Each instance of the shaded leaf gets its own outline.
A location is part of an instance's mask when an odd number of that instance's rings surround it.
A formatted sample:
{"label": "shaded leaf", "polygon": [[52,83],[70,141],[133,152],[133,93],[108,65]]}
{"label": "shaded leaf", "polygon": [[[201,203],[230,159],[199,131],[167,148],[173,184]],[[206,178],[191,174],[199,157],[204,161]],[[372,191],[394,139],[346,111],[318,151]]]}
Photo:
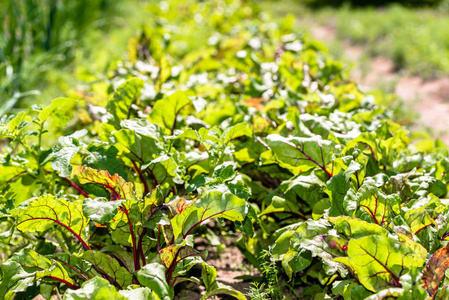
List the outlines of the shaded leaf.
{"label": "shaded leaf", "polygon": [[98,270],[104,275],[108,278],[108,280],[116,286],[122,289],[132,284],[132,275],[123,267],[121,267],[118,261],[112,257],[104,253],[98,251],[90,250],[82,253],[80,256],[83,259],[89,262]]}

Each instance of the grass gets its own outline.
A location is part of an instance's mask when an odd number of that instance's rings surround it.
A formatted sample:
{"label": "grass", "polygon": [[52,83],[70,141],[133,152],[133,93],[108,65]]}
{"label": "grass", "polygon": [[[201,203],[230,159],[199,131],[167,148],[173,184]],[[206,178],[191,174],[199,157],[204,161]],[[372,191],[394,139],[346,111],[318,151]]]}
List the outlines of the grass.
{"label": "grass", "polygon": [[[330,24],[336,27],[337,42],[330,45],[331,52],[346,40],[356,45],[362,45],[370,56],[382,55],[391,58],[395,63],[398,69],[401,69],[410,74],[428,78],[449,75],[449,19],[447,15],[449,6],[447,1],[438,9],[410,9],[397,5],[381,8],[351,8],[347,6],[337,9],[328,9],[311,10],[301,5],[299,1],[290,0],[281,2],[263,1],[263,7],[277,15],[284,15],[291,12],[297,17],[300,28],[307,28],[317,23],[324,25]],[[339,50],[334,52],[338,55]]]}
{"label": "grass", "polygon": [[[383,9],[355,9],[343,8],[335,14],[337,35],[341,39],[349,39],[355,44],[364,45],[371,56],[382,55],[392,58],[398,68],[406,69],[408,73],[425,77],[449,75],[449,20],[445,12],[434,10],[412,10],[397,6],[393,6]],[[323,11],[321,18],[326,19],[335,13],[328,11]]]}

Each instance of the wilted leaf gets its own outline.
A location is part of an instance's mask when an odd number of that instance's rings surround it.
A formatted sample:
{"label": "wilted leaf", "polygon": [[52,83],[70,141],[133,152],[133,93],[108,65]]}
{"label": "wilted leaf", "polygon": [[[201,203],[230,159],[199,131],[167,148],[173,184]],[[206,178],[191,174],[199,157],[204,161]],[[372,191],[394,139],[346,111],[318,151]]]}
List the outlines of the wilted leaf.
{"label": "wilted leaf", "polygon": [[442,281],[446,274],[446,271],[449,267],[449,245],[436,251],[430,258],[427,262],[425,267],[423,271],[423,275],[424,287],[432,298],[437,291]]}

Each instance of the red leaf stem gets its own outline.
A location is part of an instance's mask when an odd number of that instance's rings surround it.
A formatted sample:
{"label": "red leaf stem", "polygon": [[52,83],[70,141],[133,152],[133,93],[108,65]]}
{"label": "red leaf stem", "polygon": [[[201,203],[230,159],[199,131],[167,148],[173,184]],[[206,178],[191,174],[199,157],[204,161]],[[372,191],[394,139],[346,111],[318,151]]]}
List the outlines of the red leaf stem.
{"label": "red leaf stem", "polygon": [[142,173],[140,169],[135,162],[136,161],[132,161],[134,168],[138,175],[140,179],[144,186],[145,192],[145,194],[148,194],[150,191],[147,183],[145,178]]}
{"label": "red leaf stem", "polygon": [[79,270],[75,268],[75,267],[68,263],[56,257],[53,258],[53,259],[67,266],[72,269],[82,277],[87,280],[89,280],[89,278]]}
{"label": "red leaf stem", "polygon": [[80,288],[76,286],[61,278],[59,278],[52,276],[45,276],[45,278],[47,278],[55,280],[65,284],[70,287],[70,288],[76,290]]}
{"label": "red leaf stem", "polygon": [[133,253],[134,263],[135,270],[139,270],[141,269],[140,262],[137,251],[137,246],[133,228],[132,223],[129,217],[129,212],[122,204],[122,210],[125,214],[127,216],[128,222],[129,227],[132,240]]}
{"label": "red leaf stem", "polygon": [[[89,198],[89,195],[80,187],[72,181],[70,179],[63,177],[60,176],[60,178],[61,178],[71,185],[74,188],[81,194],[85,197],[88,198]],[[45,172],[48,173],[53,173],[52,171],[44,169]]]}

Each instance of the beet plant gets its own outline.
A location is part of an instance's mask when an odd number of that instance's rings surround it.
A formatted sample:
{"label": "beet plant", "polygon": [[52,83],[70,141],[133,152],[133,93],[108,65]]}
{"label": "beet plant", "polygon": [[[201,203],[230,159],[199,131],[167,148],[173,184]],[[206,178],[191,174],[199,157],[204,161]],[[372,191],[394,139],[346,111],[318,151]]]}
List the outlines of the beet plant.
{"label": "beet plant", "polygon": [[[254,6],[229,1],[189,2],[173,0],[149,5],[148,12],[151,22],[130,42],[128,59],[117,62],[105,76],[86,83],[86,89],[70,92],[69,97],[56,99],[47,107],[35,105],[25,112],[1,119],[2,155],[0,178],[1,192],[2,259],[0,293],[4,299],[20,299],[40,294],[48,300],[52,294],[61,294],[66,299],[171,299],[190,282],[204,286],[203,299],[222,294],[245,300],[245,293],[253,298],[348,299],[443,299],[448,295],[446,274],[449,256],[447,248],[449,203],[446,198],[449,164],[447,147],[441,142],[414,136],[394,120],[394,115],[382,105],[383,98],[361,92],[356,84],[347,79],[345,66],[328,58],[321,44],[294,32],[294,18],[288,17],[279,24],[270,23]],[[208,252],[198,250],[199,237],[222,239],[225,232],[236,237],[235,244],[247,259],[262,275],[252,292],[238,291],[220,282],[214,267],[208,263]]]}

